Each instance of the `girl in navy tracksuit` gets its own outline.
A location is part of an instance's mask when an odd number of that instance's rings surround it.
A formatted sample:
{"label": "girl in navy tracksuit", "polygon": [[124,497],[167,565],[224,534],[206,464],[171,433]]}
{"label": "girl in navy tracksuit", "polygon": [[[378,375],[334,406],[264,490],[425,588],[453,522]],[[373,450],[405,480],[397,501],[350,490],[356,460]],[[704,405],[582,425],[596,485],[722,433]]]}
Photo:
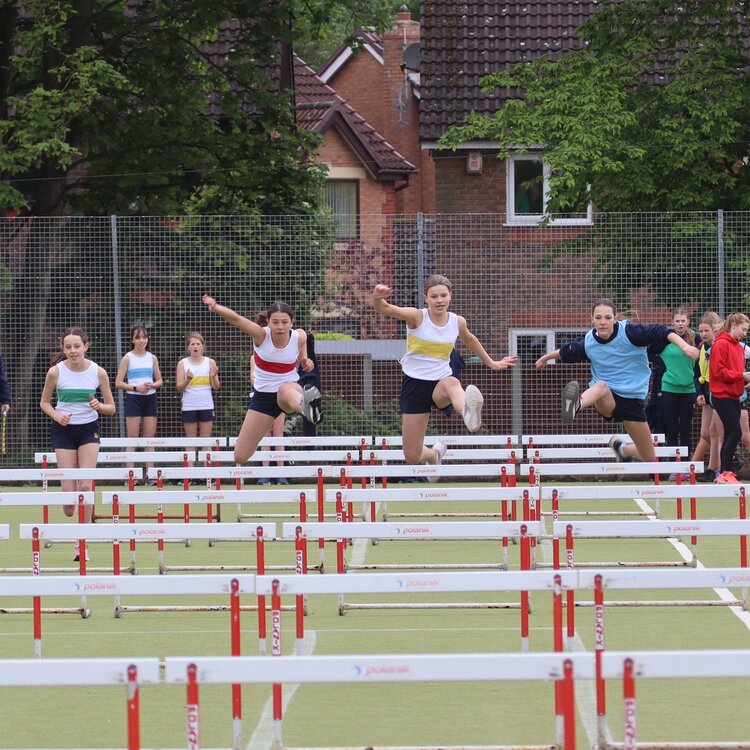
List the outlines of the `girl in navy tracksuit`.
{"label": "girl in navy tracksuit", "polygon": [[724,430],[724,436],[720,452],[721,464],[721,474],[715,479],[719,483],[739,483],[731,469],[731,465],[737,445],[741,436],[740,417],[740,400],[746,383],[750,383],[750,372],[745,372],[745,359],[744,348],[740,342],[746,335],[750,326],[750,318],[741,313],[733,313],[726,318],[722,331],[716,337],[712,346],[709,364],[709,383],[712,405],[721,420]]}

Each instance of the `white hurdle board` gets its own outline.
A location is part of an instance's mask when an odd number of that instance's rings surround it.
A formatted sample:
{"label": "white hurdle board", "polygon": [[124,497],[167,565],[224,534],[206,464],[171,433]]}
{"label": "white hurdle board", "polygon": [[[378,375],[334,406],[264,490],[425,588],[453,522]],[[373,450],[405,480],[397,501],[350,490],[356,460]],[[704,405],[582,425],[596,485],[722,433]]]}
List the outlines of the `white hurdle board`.
{"label": "white hurdle board", "polygon": [[95,493],[91,491],[79,492],[68,492],[54,491],[52,492],[38,492],[0,493],[0,507],[11,506],[51,506],[78,505],[81,497],[83,505],[95,505]]}
{"label": "white hurdle board", "polygon": [[541,524],[537,522],[513,521],[473,522],[420,522],[405,523],[383,522],[362,522],[354,523],[326,522],[284,523],[282,527],[282,538],[294,540],[298,527],[305,538],[347,539],[370,539],[374,538],[398,540],[419,539],[449,540],[518,538],[522,536],[522,526],[526,527],[526,537],[539,536],[542,532]]}
{"label": "white hurdle board", "polygon": [[[448,447],[441,461],[472,461],[476,460],[489,461],[510,461],[516,458],[521,459],[521,449],[503,448],[468,448]],[[404,451],[392,449],[367,449],[363,458],[378,461],[393,461],[404,462]]]}
{"label": "white hurdle board", "polygon": [[187,666],[194,664],[197,668],[198,682],[203,684],[270,683],[300,682],[311,683],[348,683],[442,681],[548,680],[559,679],[563,676],[563,663],[569,659],[574,665],[575,676],[591,680],[594,675],[594,654],[547,653],[511,654],[484,653],[434,655],[425,654],[375,655],[250,657],[166,657],[166,682],[172,684],[187,684]]}
{"label": "white hurdle board", "polygon": [[492,485],[479,488],[469,488],[453,487],[446,489],[421,485],[421,488],[408,487],[368,488],[349,488],[325,489],[326,501],[334,502],[340,494],[342,502],[384,502],[388,501],[401,502],[421,502],[426,501],[449,502],[477,502],[522,501],[526,493],[532,493],[536,496],[537,488],[528,486],[504,487]]}
{"label": "white hurdle board", "polygon": [[[150,490],[113,492],[107,491],[102,493],[102,504],[111,505],[115,496],[119,503],[127,505],[134,504],[169,505],[187,503],[196,505],[213,503],[218,504],[231,503],[238,504],[299,504],[300,494],[306,490],[285,488],[279,489],[268,489],[258,488],[239,490],[211,490],[190,488],[189,490]],[[313,492],[308,490],[306,494]]]}
{"label": "white hurdle board", "polygon": [[[530,444],[537,446],[606,445],[607,445],[614,435],[610,433],[608,434],[559,434],[537,435],[521,435],[521,443],[525,448]],[[652,434],[652,439],[659,443],[665,443],[665,434],[661,433]],[[630,436],[626,434],[616,434],[614,436],[626,443],[632,443]]]}
{"label": "white hurdle board", "polygon": [[692,466],[698,474],[703,471],[704,465],[702,461],[675,461],[653,462],[634,462],[571,463],[557,464],[521,464],[519,468],[521,476],[529,476],[533,469],[534,474],[541,477],[552,476],[600,476],[658,474],[688,473]]}
{"label": "white hurdle board", "polygon": [[[484,477],[494,477],[498,479],[501,477],[503,470],[508,471],[508,464],[444,465],[425,464],[407,465],[379,465],[357,465],[342,467],[347,477],[358,478],[375,476],[380,477]],[[331,476],[339,476],[340,467],[329,467],[332,471]]]}
{"label": "white hurdle board", "polygon": [[45,468],[23,469],[0,469],[0,482],[11,481],[46,481],[75,480],[114,480],[123,481],[129,479],[129,472],[134,472],[134,476],[139,479],[143,476],[141,467],[132,469],[125,467],[121,468]]}
{"label": "white hurdle board", "polygon": [[[258,450],[249,458],[247,462],[257,463],[268,461],[277,461],[314,463],[318,465],[330,463],[345,463],[349,460],[355,460],[359,462],[359,452],[345,449],[333,450],[296,450],[292,451],[266,450]],[[234,464],[234,454],[230,451],[198,451],[198,460],[202,462],[209,460],[219,462]]]}
{"label": "white hurdle board", "polygon": [[156,685],[160,683],[160,663],[158,658],[133,657],[129,658],[63,659],[0,659],[0,687],[41,686],[128,685],[128,668],[136,666],[138,684]]}
{"label": "white hurdle board", "polygon": [[750,536],[750,520],[700,519],[665,520],[637,521],[554,521],[552,533],[554,537],[565,538],[567,528],[571,527],[573,538],[673,538],[683,536]]}
{"label": "white hurdle board", "polygon": [[[135,463],[151,462],[156,463],[181,463],[186,460],[191,461],[196,461],[196,450],[187,450],[183,451],[160,451],[120,452],[104,451],[99,453],[97,463],[114,464],[130,462]],[[34,462],[38,464],[45,461],[50,465],[57,465],[56,454],[34,453]]]}
{"label": "white hurdle board", "polygon": [[80,539],[119,542],[129,541],[142,542],[157,542],[161,540],[212,539],[254,541],[257,537],[256,528],[262,528],[264,539],[276,539],[276,527],[274,523],[252,524],[226,523],[136,523],[132,524],[119,522],[111,524],[98,523],[94,524],[19,524],[19,539],[32,539],[34,529],[38,530],[40,540],[69,541],[76,541]]}
{"label": "white hurdle board", "polygon": [[[602,663],[602,677],[607,678],[622,679],[624,672],[624,663],[626,659],[632,659],[635,678],[717,678],[746,677],[750,676],[750,650],[735,650],[691,650],[669,651],[640,651],[630,652],[622,651],[604,652]],[[735,743],[710,743],[716,747],[729,746],[736,747]]]}
{"label": "white hurdle board", "polygon": [[4,540],[8,540],[10,538],[9,533],[10,533],[9,528],[9,524],[0,524],[0,539]]}
{"label": "white hurdle board", "polygon": [[[358,449],[363,443],[368,446],[372,444],[372,435],[364,436],[296,436],[264,437],[260,442],[260,446],[301,447],[308,447],[310,448],[321,447],[344,448],[349,447]],[[228,443],[229,447],[233,447],[236,445],[237,437],[230,437]]]}
{"label": "white hurdle board", "polygon": [[[158,479],[159,473],[163,479],[220,479],[225,480],[271,478],[317,478],[319,468],[314,465],[306,466],[242,466],[221,466],[167,467],[161,468],[151,467],[147,470],[149,478]],[[339,476],[339,467],[322,466],[324,477]]]}
{"label": "white hurdle board", "polygon": [[[535,447],[526,449],[526,457],[529,462],[538,459],[542,461],[554,459],[595,459],[600,458],[615,459],[615,453],[607,446],[595,446],[593,447],[565,447],[539,448]],[[683,461],[688,452],[687,447],[658,446],[654,448],[655,453],[658,458],[666,458],[675,459],[678,450]]]}
{"label": "white hurdle board", "polygon": [[[431,436],[425,436],[424,444],[429,447],[433,446],[438,440],[448,447],[467,446],[495,446],[499,448],[508,448],[519,444],[517,435],[487,435],[465,434],[463,435]],[[376,448],[388,447],[403,447],[403,436],[375,436],[372,442]]]}
{"label": "white hurdle board", "polygon": [[203,448],[227,447],[227,437],[139,437],[135,438],[117,437],[103,437],[100,441],[101,448],[123,448],[127,447],[142,448],[171,448],[175,449],[190,448],[194,449]]}
{"label": "white hurdle board", "polygon": [[588,485],[559,485],[548,483],[539,486],[539,497],[543,500],[552,500],[552,494],[556,492],[559,500],[641,499],[650,500],[695,498],[700,499],[728,499],[739,498],[743,491],[750,497],[750,484],[731,485],[727,484],[719,485],[711,483],[694,484],[684,483],[680,485],[673,484],[629,485],[614,484]]}

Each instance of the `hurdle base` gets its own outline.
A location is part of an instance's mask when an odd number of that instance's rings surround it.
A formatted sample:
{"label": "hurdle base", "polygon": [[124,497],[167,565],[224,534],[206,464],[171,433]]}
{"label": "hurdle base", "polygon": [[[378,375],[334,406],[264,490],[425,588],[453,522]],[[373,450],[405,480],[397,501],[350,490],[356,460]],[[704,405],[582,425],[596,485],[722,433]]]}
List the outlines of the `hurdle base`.
{"label": "hurdle base", "polygon": [[[115,617],[118,618],[123,614],[131,612],[231,612],[231,605],[119,605],[114,608]],[[247,612],[258,612],[258,605],[240,605],[239,610]],[[296,611],[295,605],[281,605],[281,611],[287,611],[291,612]]]}
{"label": "hurdle base", "polygon": [[339,613],[342,614],[348,610],[372,610],[381,609],[385,610],[408,609],[418,609],[422,610],[433,609],[520,609],[522,605],[518,602],[455,602],[451,603],[447,602],[425,603],[397,603],[359,603],[351,604],[343,603],[339,604]]}
{"label": "hurdle base", "polygon": [[[652,568],[659,568],[676,567],[680,568],[697,567],[690,561],[658,561],[652,562],[646,561],[642,562],[630,561],[602,561],[598,562],[575,562],[574,569],[623,568],[637,568],[641,567]],[[554,564],[550,563],[535,563],[531,569],[554,569]]]}
{"label": "hurdle base", "polygon": [[[604,603],[604,607],[644,607],[667,606],[704,606],[711,607],[742,606],[742,601],[738,599],[730,600],[634,600],[609,600]],[[595,601],[575,601],[575,607],[595,607]],[[568,606],[564,602],[563,607]],[[637,746],[641,748],[641,742]]]}
{"label": "hurdle base", "polygon": [[[87,619],[91,614],[91,610],[83,606],[78,608],[41,608],[40,614],[71,614],[80,615],[82,619]],[[0,610],[0,615],[5,614],[22,614],[26,615],[30,614],[34,614],[34,609],[26,607],[24,608],[10,608],[2,607]]]}
{"label": "hurdle base", "polygon": [[416,563],[394,564],[382,563],[384,564],[346,564],[346,570],[388,570],[388,569],[401,571],[410,570],[507,570],[507,567],[501,563],[489,563],[485,564],[481,563],[428,563],[422,564]]}

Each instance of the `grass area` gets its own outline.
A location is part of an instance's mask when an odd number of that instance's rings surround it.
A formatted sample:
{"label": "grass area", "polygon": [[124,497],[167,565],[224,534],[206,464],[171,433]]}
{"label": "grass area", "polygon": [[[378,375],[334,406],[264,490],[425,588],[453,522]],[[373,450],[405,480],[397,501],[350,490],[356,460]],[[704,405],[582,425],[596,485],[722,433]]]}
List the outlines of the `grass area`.
{"label": "grass area", "polygon": [[[292,696],[285,713],[284,741],[294,747],[406,745],[415,746],[541,744],[554,742],[552,683],[446,683],[285,686],[285,696]],[[339,616],[336,596],[316,596],[309,599],[305,624],[307,652],[318,654],[457,653],[519,652],[520,648],[518,609],[403,609],[355,610]],[[43,626],[43,657],[227,655],[230,650],[228,612],[127,613],[115,619],[111,598],[89,598],[93,616],[45,615]],[[0,688],[0,748],[67,748],[124,747],[126,734],[124,688]],[[745,707],[750,680],[641,680],[638,684],[638,741],[729,741],[750,738],[750,718]],[[727,607],[663,607],[609,607],[606,611],[606,649],[750,648],[750,631]],[[412,542],[355,543],[349,557],[370,564],[471,562],[498,563],[503,555],[499,542]],[[184,689],[163,685],[141,689],[142,747],[181,748],[185,743]],[[680,561],[676,548],[666,540],[577,540],[576,562]],[[193,542],[191,547],[169,543],[164,556],[168,565],[252,564],[256,555],[252,544]],[[231,707],[228,687],[202,687],[201,735],[203,747],[231,747]],[[11,541],[0,542],[0,567],[30,567],[30,544],[18,540],[17,524],[41,521],[41,508],[0,508],[0,523],[11,523]],[[269,725],[265,715],[271,688],[250,686],[243,689],[245,744],[251,748],[269,747]],[[0,615],[0,658],[33,657],[31,615]],[[530,646],[533,651],[552,651],[552,595],[533,593]],[[697,556],[706,567],[739,565],[737,538],[701,537]],[[607,599],[718,599],[715,591],[712,590],[607,592]],[[622,742],[621,685],[609,683],[607,723],[614,739]],[[576,608],[577,649],[594,650],[593,610]],[[737,518],[736,501],[701,500],[697,512],[701,518]],[[579,747],[588,746],[587,733],[597,717],[583,699],[592,686],[579,684]],[[72,545],[56,545],[42,551],[42,566],[72,566]],[[256,613],[242,612],[243,653],[257,653]],[[155,545],[138,546],[138,573],[155,573],[159,569]],[[267,551],[267,564],[293,564],[293,547],[287,543],[271,544]],[[499,592],[493,595],[464,594],[440,598],[451,601],[518,601],[518,593]],[[283,653],[294,650],[294,614],[282,615]],[[111,545],[92,545],[90,566],[111,564]],[[595,507],[607,510],[634,510],[635,504],[603,499]],[[551,563],[551,545],[546,541],[535,550],[538,563]],[[398,503],[388,507],[390,512],[422,512],[423,505]],[[466,512],[466,504],[439,503],[440,512]],[[675,518],[675,502],[661,500],[661,516]],[[564,510],[592,510],[593,502],[566,502]],[[387,597],[347,596],[346,602],[393,601]],[[511,568],[518,569],[519,547],[509,546]],[[412,601],[437,601],[435,594],[413,594]],[[336,550],[329,544],[325,558],[332,571]],[[223,598],[200,597],[200,603],[227,604]],[[71,599],[44,600],[44,605],[70,605]],[[28,606],[29,602],[11,599],[2,606]],[[62,511],[54,510],[51,521],[62,522]],[[311,546],[310,561],[317,559],[316,545]],[[234,508],[223,517],[235,519]]]}

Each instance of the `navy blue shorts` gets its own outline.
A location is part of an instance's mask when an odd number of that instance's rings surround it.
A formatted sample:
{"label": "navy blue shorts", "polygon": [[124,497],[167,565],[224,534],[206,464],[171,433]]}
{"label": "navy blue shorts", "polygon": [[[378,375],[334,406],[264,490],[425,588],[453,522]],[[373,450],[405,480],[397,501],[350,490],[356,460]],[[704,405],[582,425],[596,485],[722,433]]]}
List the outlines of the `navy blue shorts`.
{"label": "navy blue shorts", "polygon": [[138,395],[131,393],[126,393],[124,409],[124,413],[125,417],[158,417],[157,400],[157,394],[155,393],[148,395]]}
{"label": "navy blue shorts", "polygon": [[247,408],[251,410],[273,417],[274,419],[284,412],[278,404],[278,394],[274,392],[270,393],[266,392],[259,392],[255,391],[252,395]]}
{"label": "navy blue shorts", "polygon": [[201,409],[197,410],[181,411],[181,419],[183,423],[213,422],[215,418],[215,413],[213,409]]}
{"label": "navy blue shorts", "polygon": [[403,414],[419,414],[430,413],[432,408],[439,408],[433,401],[433,393],[440,380],[422,380],[414,378],[404,374],[402,378],[402,382],[400,400],[400,412]]}
{"label": "navy blue shorts", "polygon": [[100,444],[100,424],[98,419],[84,424],[70,424],[63,426],[55,422],[52,423],[51,438],[52,448],[57,449],[76,450],[83,445],[93,443]]}
{"label": "navy blue shorts", "polygon": [[608,421],[620,421],[647,422],[645,411],[644,399],[622,397],[612,391],[616,406],[612,416],[603,418]]}

